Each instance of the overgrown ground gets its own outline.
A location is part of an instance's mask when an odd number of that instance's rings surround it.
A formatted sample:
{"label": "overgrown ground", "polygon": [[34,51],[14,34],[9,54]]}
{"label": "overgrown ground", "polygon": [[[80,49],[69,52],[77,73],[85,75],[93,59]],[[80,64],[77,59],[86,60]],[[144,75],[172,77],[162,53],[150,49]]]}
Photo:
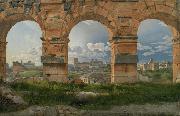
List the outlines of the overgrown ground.
{"label": "overgrown ground", "polygon": [[[30,105],[56,105],[61,104],[74,106],[81,109],[105,109],[109,108],[114,105],[118,105],[139,104],[143,104],[147,103],[158,104],[164,102],[176,102],[180,100],[180,84],[163,84],[141,83],[132,84],[110,85],[84,85],[66,84],[62,84],[53,82],[49,82],[43,81],[44,82],[36,83],[16,83],[10,84],[10,87],[16,91],[18,93],[23,96],[23,97],[29,104]],[[75,93],[82,91],[83,91],[99,93],[107,93],[110,95],[98,96],[96,98],[92,99],[88,102],[77,102],[76,98],[75,97]]]}
{"label": "overgrown ground", "polygon": [[149,70],[145,71],[141,71],[143,72],[139,71],[140,75],[141,74],[144,76],[146,76],[150,78],[151,78],[153,83],[172,83],[173,73],[172,69],[158,69],[160,70],[148,71]]}

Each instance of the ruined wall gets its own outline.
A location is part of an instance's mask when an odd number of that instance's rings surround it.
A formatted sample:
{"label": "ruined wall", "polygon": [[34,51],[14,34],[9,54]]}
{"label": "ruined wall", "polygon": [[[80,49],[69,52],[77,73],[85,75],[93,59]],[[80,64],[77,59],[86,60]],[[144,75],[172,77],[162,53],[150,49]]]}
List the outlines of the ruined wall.
{"label": "ruined wall", "polygon": [[119,37],[114,37],[111,44],[112,44],[112,56],[111,63],[112,61],[111,67],[113,67],[112,69],[111,82],[116,83],[132,82],[136,82],[137,80],[137,64],[138,60],[137,51],[137,36],[121,36]]}
{"label": "ruined wall", "polygon": [[[179,30],[179,22],[177,26],[177,20],[179,15],[177,14],[178,10],[177,9],[179,0],[0,0],[0,67],[0,71],[5,78],[6,46],[6,37],[8,32],[13,25],[20,21],[27,20],[32,20],[37,22],[40,26],[42,30],[43,34],[42,40],[43,44],[42,50],[43,54],[42,58],[44,76],[48,77],[50,81],[57,81],[62,82],[66,81],[67,76],[68,50],[69,34],[71,30],[75,25],[81,21],[88,20],[93,20],[98,21],[106,26],[109,31],[109,39],[112,45],[112,60],[111,64],[112,68],[112,82],[116,81],[116,83],[127,82],[133,82],[137,79],[136,75],[137,50],[137,31],[141,21],[146,19],[153,18],[158,19],[175,28],[175,30]],[[178,71],[180,70],[176,67],[174,67]],[[136,39],[131,39],[135,37]],[[179,60],[180,58],[176,58]]]}
{"label": "ruined wall", "polygon": [[180,81],[180,0],[177,0],[176,6],[178,11],[177,14],[178,18],[177,23],[177,29],[172,31],[175,33],[172,35],[174,35],[173,42],[173,81],[174,83],[177,82],[179,83]]}
{"label": "ruined wall", "polygon": [[20,0],[0,0],[0,75],[2,75],[4,79],[6,75],[6,43],[6,37],[8,32],[12,27],[13,26],[18,22],[22,21],[27,20],[35,21],[39,23],[42,28],[42,24],[40,20],[39,18],[38,20],[38,14],[40,11],[40,2],[36,1],[30,1],[24,0],[26,1]]}

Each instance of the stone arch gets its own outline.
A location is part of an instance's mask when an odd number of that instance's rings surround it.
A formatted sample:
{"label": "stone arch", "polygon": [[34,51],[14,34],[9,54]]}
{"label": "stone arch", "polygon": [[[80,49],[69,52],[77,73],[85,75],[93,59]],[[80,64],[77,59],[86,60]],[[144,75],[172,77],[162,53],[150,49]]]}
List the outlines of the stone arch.
{"label": "stone arch", "polygon": [[178,31],[179,29],[178,24],[180,21],[179,16],[178,18],[179,12],[178,7],[176,2],[179,2],[175,0],[169,1],[156,1],[151,0],[147,1],[142,1],[138,4],[142,6],[141,9],[138,9],[138,18],[136,15],[135,18],[138,22],[138,25],[140,25],[140,22],[147,19],[157,19],[164,22],[164,23],[173,27],[177,29]]}
{"label": "stone arch", "polygon": [[67,34],[69,34],[72,28],[80,22],[83,21],[88,20],[92,20],[97,21],[104,25],[107,30],[108,30],[109,34],[113,35],[111,36],[116,35],[116,29],[114,24],[113,26],[112,23],[116,24],[115,23],[115,22],[111,20],[110,20],[106,17],[105,17],[102,15],[91,13],[87,13],[83,15],[81,15],[78,17],[76,17],[70,24],[72,25],[69,25],[68,29]]}
{"label": "stone arch", "polygon": [[[108,32],[109,40],[110,42],[115,35],[116,37],[117,32],[116,27],[116,22],[113,20],[111,20],[104,16],[97,13],[88,12],[84,13],[75,17],[76,18],[72,17],[69,20],[69,17],[63,21],[65,22],[63,23],[68,24],[64,26],[68,26],[67,27],[64,34],[63,33],[63,38],[66,39],[65,44],[65,57],[67,61],[68,59],[68,47],[69,37],[68,39],[70,32],[74,26],[78,24],[79,22],[88,20],[92,20],[100,22],[107,30]],[[67,76],[67,70],[68,72],[67,65],[68,61],[64,62],[66,63],[66,65],[62,65],[62,68],[61,69],[65,71]]]}
{"label": "stone arch", "polygon": [[80,22],[82,21],[91,20],[97,21],[104,25],[104,26],[108,31],[110,35],[109,34],[110,38],[111,38],[117,34],[116,23],[116,21],[108,19],[106,16],[101,15],[97,13],[91,12],[88,12],[81,14],[75,17],[70,17],[73,19],[71,20],[67,20],[69,19],[64,20],[66,28],[65,30],[64,37],[68,38],[66,37],[68,37],[70,32],[72,28]]}
{"label": "stone arch", "polygon": [[138,20],[138,21],[140,25],[140,22],[144,21],[142,20],[151,19],[156,19],[161,21],[170,26],[175,28],[177,31],[179,27],[178,26],[178,17],[177,16],[173,16],[173,15],[162,12],[155,12],[157,13],[153,13],[144,17],[142,17],[142,18]]}
{"label": "stone arch", "polygon": [[180,22],[178,9],[174,6],[173,7],[170,3],[164,4],[157,4],[157,2],[152,2],[154,3],[148,6],[147,3],[143,10],[140,10],[139,15],[140,16],[135,18],[138,23],[136,30],[138,31],[138,26],[139,28],[140,24],[143,20],[150,19],[155,19],[159,20],[163,22],[167,25],[168,25],[173,35],[173,47],[172,45],[173,51],[173,82],[176,82],[176,79],[179,78],[180,78],[180,73],[178,73],[180,69],[180,47],[179,43],[180,39]]}
{"label": "stone arch", "polygon": [[[115,81],[118,83],[124,82],[128,82],[136,78],[136,60],[137,32],[138,28],[141,21],[146,19],[153,18],[163,21],[168,25],[172,26],[179,34],[180,30],[180,19],[178,9],[179,11],[179,0],[116,0],[50,0],[9,0],[2,0],[0,3],[0,42],[2,43],[8,31],[12,25],[19,21],[28,20],[33,20],[37,22],[40,26],[43,32],[43,48],[44,54],[42,58],[44,75],[49,75],[50,80],[62,82],[67,76],[67,50],[68,36],[71,29],[79,22],[85,20],[94,20],[98,21],[106,26],[111,33],[109,38],[112,38],[113,48],[112,46],[113,55],[112,57],[114,66],[113,68],[114,72],[114,76],[117,80]],[[125,65],[122,64],[128,64],[128,71],[123,71]],[[176,44],[175,49],[178,49],[180,55],[180,50],[177,45],[180,45]],[[117,59],[122,59],[125,61],[121,62]],[[179,39],[176,39],[175,42],[178,43]],[[119,53],[119,48],[123,49]],[[125,78],[129,78],[128,80],[124,80]],[[180,65],[180,60],[178,60],[178,61]],[[119,79],[122,77],[123,80]],[[2,72],[1,68],[0,72]],[[0,54],[1,57],[1,51]]]}
{"label": "stone arch", "polygon": [[10,29],[18,22],[24,21],[27,20],[33,21],[38,23],[42,31],[43,29],[44,31],[44,27],[42,21],[37,18],[33,18],[33,17],[29,15],[19,14],[14,14],[16,15],[9,16],[4,19],[0,19],[0,29],[1,33],[0,33],[2,38],[4,38],[7,34]]}
{"label": "stone arch", "polygon": [[20,14],[13,14],[15,15],[11,15],[0,19],[0,45],[1,43],[0,48],[0,73],[3,73],[0,76],[3,76],[4,79],[6,76],[6,64],[5,66],[6,62],[6,39],[7,35],[10,30],[15,24],[19,22],[28,20],[33,21],[39,24],[40,27],[43,33],[44,26],[43,28],[43,23],[39,21],[41,20],[38,19],[38,17],[34,18],[30,15]]}

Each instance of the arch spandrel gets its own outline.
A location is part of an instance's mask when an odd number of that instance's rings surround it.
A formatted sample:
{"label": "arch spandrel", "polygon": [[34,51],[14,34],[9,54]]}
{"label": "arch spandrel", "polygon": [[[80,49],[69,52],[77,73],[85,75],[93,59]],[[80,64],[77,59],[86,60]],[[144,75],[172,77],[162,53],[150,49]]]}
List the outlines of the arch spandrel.
{"label": "arch spandrel", "polygon": [[141,21],[142,23],[143,20],[150,19],[157,19],[164,22],[164,23],[173,27],[177,29],[178,31],[178,17],[177,16],[173,16],[170,14],[159,12],[155,12],[157,13],[150,14],[141,18],[142,19],[137,19],[138,23],[139,26]]}
{"label": "arch spandrel", "polygon": [[14,15],[3,18],[5,19],[0,19],[1,20],[0,25],[0,33],[1,37],[0,39],[3,41],[7,40],[6,39],[6,37],[9,31],[15,24],[19,22],[28,20],[33,21],[38,23],[43,33],[44,28],[43,23],[39,21],[42,21],[40,20],[36,17],[37,18],[33,18],[33,17],[29,15],[19,14],[14,14]]}
{"label": "arch spandrel", "polygon": [[179,13],[177,5],[177,0],[147,0],[149,1],[139,0],[141,1],[137,4],[139,4],[139,9],[135,12],[136,16],[134,16],[134,19],[138,21],[140,25],[141,20],[142,21],[148,19],[157,19],[162,21],[168,25],[170,25],[174,27],[178,30],[178,25]]}
{"label": "arch spandrel", "polygon": [[102,15],[91,13],[86,13],[85,15],[81,15],[75,18],[69,22],[66,23],[70,24],[68,28],[67,29],[66,35],[70,35],[69,34],[72,28],[80,22],[82,21],[91,20],[97,21],[101,23],[106,27],[110,34],[116,35],[117,31],[116,26],[115,28],[116,22],[111,20],[110,19],[109,21],[107,17],[105,17]]}

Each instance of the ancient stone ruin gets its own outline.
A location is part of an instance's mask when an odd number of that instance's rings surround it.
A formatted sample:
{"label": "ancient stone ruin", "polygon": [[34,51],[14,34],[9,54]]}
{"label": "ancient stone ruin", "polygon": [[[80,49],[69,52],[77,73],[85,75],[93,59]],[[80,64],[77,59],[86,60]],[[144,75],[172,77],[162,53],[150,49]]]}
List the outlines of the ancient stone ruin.
{"label": "ancient stone ruin", "polygon": [[43,41],[42,50],[43,54],[42,58],[44,76],[48,78],[51,81],[66,82],[68,71],[68,44],[69,40],[68,36],[72,27],[81,21],[88,20],[93,20],[98,21],[106,26],[109,31],[109,40],[111,44],[111,70],[112,68],[111,81],[113,83],[136,82],[137,78],[137,64],[136,66],[138,60],[137,55],[137,32],[141,21],[148,19],[158,19],[165,22],[172,30],[173,34],[173,79],[174,83],[180,75],[180,0],[0,0],[0,73],[3,78],[7,77],[6,76],[6,37],[8,32],[11,28],[15,24],[20,21],[28,20],[35,21],[39,24],[41,28],[44,36],[40,39]]}

